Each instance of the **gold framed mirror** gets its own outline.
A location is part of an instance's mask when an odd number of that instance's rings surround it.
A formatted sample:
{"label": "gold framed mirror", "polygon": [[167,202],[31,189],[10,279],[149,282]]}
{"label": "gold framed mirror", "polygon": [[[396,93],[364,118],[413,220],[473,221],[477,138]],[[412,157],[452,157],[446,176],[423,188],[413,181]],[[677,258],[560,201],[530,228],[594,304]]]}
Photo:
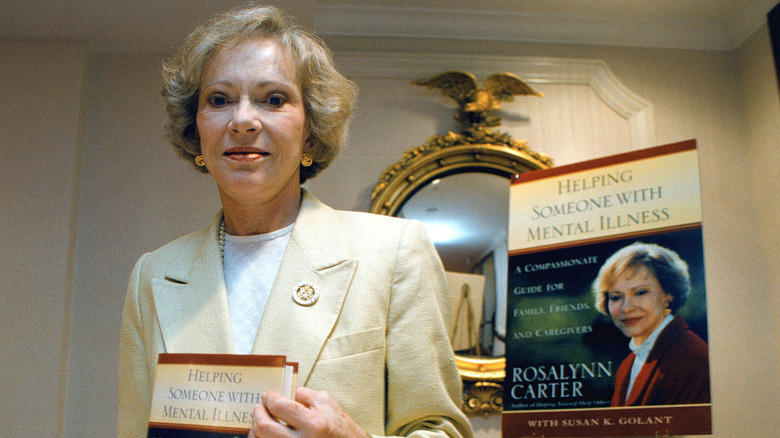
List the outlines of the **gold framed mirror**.
{"label": "gold framed mirror", "polygon": [[[552,160],[546,156],[528,149],[525,142],[515,141],[505,134],[495,134],[484,126],[472,126],[462,134],[451,133],[432,137],[425,145],[413,148],[404,153],[400,161],[388,167],[380,177],[380,181],[373,190],[371,212],[380,214],[418,219],[428,222],[416,214],[411,215],[404,212],[405,207],[411,204],[413,199],[428,190],[437,191],[434,187],[454,176],[485,175],[499,180],[499,185],[493,180],[479,180],[486,183],[475,183],[473,179],[454,183],[455,193],[443,197],[435,196],[440,204],[436,207],[428,207],[423,202],[421,209],[435,214],[440,212],[441,206],[456,201],[461,202],[453,209],[463,211],[476,211],[480,214],[466,214],[461,222],[468,224],[467,228],[487,228],[487,234],[498,235],[487,226],[475,225],[476,217],[496,214],[501,208],[485,207],[485,202],[489,200],[504,204],[503,217],[490,219],[503,227],[503,238],[506,239],[508,199],[510,179],[515,175],[533,170],[547,168],[552,165]],[[501,383],[505,375],[505,357],[486,354],[485,349],[477,346],[476,351],[466,352],[456,350],[456,361],[464,386],[462,409],[468,414],[485,414],[501,412],[503,392]],[[453,268],[448,261],[459,255],[444,254],[453,249],[447,248],[431,236],[448,272]],[[456,192],[458,187],[469,190],[481,199],[469,202],[469,195]],[[499,193],[487,193],[487,185],[494,186]],[[467,257],[473,266],[481,255]],[[453,305],[453,314],[461,315],[460,306]],[[469,267],[458,267],[458,271],[470,271]],[[503,284],[494,278],[491,284]],[[453,193],[451,188],[439,192]],[[483,320],[479,324],[482,329],[486,325]],[[496,287],[494,291],[497,295],[501,291]],[[488,337],[493,337],[494,327]]]}

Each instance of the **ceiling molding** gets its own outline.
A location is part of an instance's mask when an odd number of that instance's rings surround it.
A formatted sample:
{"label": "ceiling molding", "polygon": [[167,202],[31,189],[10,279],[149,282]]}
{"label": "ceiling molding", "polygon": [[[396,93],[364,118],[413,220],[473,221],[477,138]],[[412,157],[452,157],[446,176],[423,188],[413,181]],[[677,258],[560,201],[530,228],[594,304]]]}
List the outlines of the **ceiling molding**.
{"label": "ceiling molding", "polygon": [[766,20],[762,5],[756,5],[741,12],[740,16],[727,23],[715,21],[701,21],[678,19],[665,20],[661,19],[625,18],[529,13],[505,11],[434,9],[428,8],[343,5],[321,4],[318,8],[315,24],[316,31],[321,35],[363,37],[389,37],[528,42],[684,49],[731,50],[752,34]]}
{"label": "ceiling molding", "polygon": [[522,57],[389,53],[340,52],[335,54],[335,60],[341,72],[352,78],[419,80],[437,73],[453,70],[465,70],[482,79],[494,73],[503,71],[515,73],[529,83],[587,85],[617,114],[629,121],[632,139],[632,148],[641,149],[656,145],[654,116],[652,103],[637,95],[617,79],[605,62],[598,60],[563,58]]}
{"label": "ceiling molding", "polygon": [[[464,0],[266,0],[283,8],[305,27],[314,29],[323,36],[372,37],[391,37],[461,41],[468,40],[553,43],[633,47],[730,50],[740,46],[766,22],[766,14],[779,0],[692,0],[684,2],[672,2],[668,0],[592,0],[585,2],[566,0],[486,0],[479,2]],[[146,3],[97,0],[62,1],[46,0],[0,1],[0,39],[86,41],[93,50],[99,53],[131,54],[140,53],[168,54],[182,43],[187,34],[196,26],[215,14],[246,4],[245,0],[150,2]]]}

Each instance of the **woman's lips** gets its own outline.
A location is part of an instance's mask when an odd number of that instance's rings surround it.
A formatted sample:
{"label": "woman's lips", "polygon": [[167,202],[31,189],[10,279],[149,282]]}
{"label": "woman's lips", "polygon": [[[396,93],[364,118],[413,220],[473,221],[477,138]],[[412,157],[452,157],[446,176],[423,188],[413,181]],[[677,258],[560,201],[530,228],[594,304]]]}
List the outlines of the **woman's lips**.
{"label": "woman's lips", "polygon": [[265,156],[269,156],[268,152],[257,149],[251,148],[233,148],[224,152],[224,155],[233,160],[240,161],[251,161],[260,159]]}
{"label": "woman's lips", "polygon": [[642,319],[639,317],[634,317],[632,318],[627,318],[621,319],[621,323],[628,326],[633,325],[639,322]]}

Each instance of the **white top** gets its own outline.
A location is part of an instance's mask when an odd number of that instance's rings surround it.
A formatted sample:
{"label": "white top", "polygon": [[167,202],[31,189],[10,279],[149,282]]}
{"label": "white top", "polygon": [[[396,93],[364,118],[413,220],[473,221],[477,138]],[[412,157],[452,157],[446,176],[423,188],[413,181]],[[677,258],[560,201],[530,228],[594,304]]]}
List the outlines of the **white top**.
{"label": "white top", "polygon": [[265,307],[293,227],[292,224],[284,228],[267,234],[247,236],[239,236],[225,235],[224,259],[223,263],[235,353],[240,354],[247,354],[251,353],[263,312]]}
{"label": "white top", "polygon": [[650,352],[656,340],[665,327],[673,320],[673,315],[666,315],[660,324],[643,343],[637,346],[634,344],[633,339],[629,342],[629,347],[635,355],[635,358],[632,366],[628,388],[626,395],[626,399],[627,399],[632,389],[634,382],[642,367],[645,363]]}

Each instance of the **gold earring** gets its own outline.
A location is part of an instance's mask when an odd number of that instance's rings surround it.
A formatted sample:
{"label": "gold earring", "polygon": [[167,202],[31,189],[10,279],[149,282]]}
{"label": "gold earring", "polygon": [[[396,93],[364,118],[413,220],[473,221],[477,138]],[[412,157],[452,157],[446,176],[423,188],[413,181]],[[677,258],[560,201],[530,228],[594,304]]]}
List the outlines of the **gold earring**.
{"label": "gold earring", "polygon": [[301,158],[301,165],[305,167],[309,167],[313,164],[313,160],[309,154],[305,153],[304,153]]}
{"label": "gold earring", "polygon": [[197,155],[194,160],[196,165],[201,167],[205,166],[205,160],[203,156],[204,155]]}

